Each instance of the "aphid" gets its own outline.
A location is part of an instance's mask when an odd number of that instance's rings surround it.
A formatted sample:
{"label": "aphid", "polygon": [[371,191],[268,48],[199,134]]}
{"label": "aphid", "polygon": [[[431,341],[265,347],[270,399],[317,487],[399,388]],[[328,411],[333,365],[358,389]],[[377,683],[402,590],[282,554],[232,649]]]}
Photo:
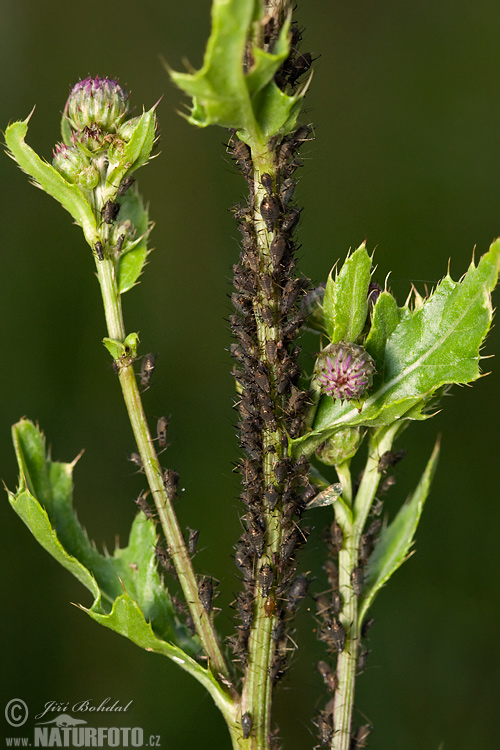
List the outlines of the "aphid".
{"label": "aphid", "polygon": [[270,363],[273,364],[275,363],[277,354],[277,342],[274,340],[270,340],[266,342],[265,347],[266,356]]}
{"label": "aphid", "polygon": [[274,684],[280,680],[284,676],[285,672],[283,668],[285,665],[284,661],[280,655],[276,654],[271,665],[269,669],[269,675],[272,683]]}
{"label": "aphid", "polygon": [[273,179],[270,174],[264,172],[261,176],[261,183],[268,194],[271,195],[273,191]]}
{"label": "aphid", "polygon": [[274,289],[273,288],[273,282],[271,277],[267,274],[260,275],[260,283],[265,295],[268,299],[272,299]]}
{"label": "aphid", "polygon": [[321,630],[320,640],[326,641],[327,643],[331,643],[334,648],[340,653],[344,650],[346,635],[345,630],[341,622],[334,617],[330,622],[325,624],[325,625]]}
{"label": "aphid", "polygon": [[237,603],[239,615],[241,620],[243,629],[245,630],[249,630],[251,626],[253,618],[253,607],[251,598],[247,595],[240,593],[237,598]]}
{"label": "aphid", "polygon": [[148,520],[153,520],[154,515],[149,504],[146,499],[144,491],[141,491],[138,497],[134,501],[138,507],[144,514]]}
{"label": "aphid", "polygon": [[333,552],[338,554],[343,547],[343,533],[341,528],[335,520],[331,525],[330,530],[330,537],[329,541]]}
{"label": "aphid", "polygon": [[248,739],[250,735],[252,727],[252,719],[250,714],[251,713],[247,712],[242,715],[241,720],[242,733],[243,739]]}
{"label": "aphid", "polygon": [[332,609],[333,613],[337,615],[341,612],[342,608],[342,598],[339,592],[337,591],[333,591],[332,594]]}
{"label": "aphid", "polygon": [[272,310],[266,305],[262,305],[259,309],[260,310],[260,314],[263,320],[268,327],[273,327],[274,323],[274,319]]}
{"label": "aphid", "polygon": [[378,469],[377,469],[380,474],[385,474],[388,468],[394,467],[397,463],[403,459],[407,452],[403,450],[396,452],[392,452],[388,450],[380,458],[378,464]]}
{"label": "aphid", "polygon": [[104,259],[104,251],[102,243],[99,241],[95,243],[94,249],[95,253],[99,261],[103,261]]}
{"label": "aphid", "polygon": [[248,581],[253,579],[253,555],[245,544],[241,544],[237,549],[235,555],[235,562],[238,568],[243,575],[244,580]]}
{"label": "aphid", "polygon": [[168,554],[166,550],[165,550],[160,542],[157,542],[155,549],[155,555],[156,559],[167,572],[172,572],[172,564]]}
{"label": "aphid", "polygon": [[122,181],[118,189],[117,194],[119,196],[123,196],[135,181],[135,178],[132,175],[126,176],[123,181]]}
{"label": "aphid", "polygon": [[321,711],[316,720],[316,724],[318,728],[320,744],[322,746],[326,746],[330,745],[333,734],[333,720],[331,715]]}
{"label": "aphid", "polygon": [[285,209],[294,192],[295,184],[294,180],[290,178],[286,178],[283,182],[280,192],[280,198],[283,206]]}
{"label": "aphid", "polygon": [[264,496],[267,504],[270,510],[273,511],[279,498],[279,493],[274,487],[270,487],[265,491]]}
{"label": "aphid", "polygon": [[367,725],[358,728],[353,736],[352,735],[350,746],[350,750],[358,750],[367,746],[367,740],[371,731],[371,727]]}
{"label": "aphid", "polygon": [[121,252],[122,248],[125,238],[125,234],[121,234],[118,238],[116,243],[115,250],[116,254],[122,253]]}
{"label": "aphid", "polygon": [[167,446],[166,438],[169,422],[168,417],[160,417],[157,422],[157,435],[158,443],[160,448],[166,448]]}
{"label": "aphid", "polygon": [[259,559],[262,557],[264,546],[264,533],[262,529],[256,524],[251,524],[251,525],[247,533],[248,540],[252,548],[256,554]]}
{"label": "aphid", "polygon": [[264,422],[266,427],[272,430],[275,430],[277,425],[275,416],[272,409],[272,403],[270,406],[266,405],[262,405],[260,413]]}
{"label": "aphid", "polygon": [[271,259],[274,269],[278,268],[287,248],[286,240],[282,237],[279,236],[274,238],[270,246],[270,253]]}
{"label": "aphid", "polygon": [[369,618],[364,620],[362,624],[361,631],[361,637],[365,639],[366,639],[369,631],[373,625],[375,621],[376,620],[372,617]]}
{"label": "aphid", "polygon": [[275,611],[276,607],[276,600],[271,596],[270,596],[265,600],[264,605],[264,609],[265,615],[267,618],[272,617]]}
{"label": "aphid", "polygon": [[257,384],[262,391],[269,394],[271,389],[270,387],[269,378],[267,372],[261,371],[256,371],[254,374],[254,378]]}
{"label": "aphid", "polygon": [[293,61],[289,73],[289,82],[290,86],[295,86],[298,80],[310,67],[312,63],[312,54],[307,52],[297,55]]}
{"label": "aphid", "polygon": [[286,477],[289,470],[289,461],[283,458],[278,460],[274,466],[274,472],[276,480],[279,484],[283,483]]}
{"label": "aphid", "polygon": [[275,223],[280,215],[280,206],[276,198],[271,195],[266,195],[263,199],[260,205],[260,212],[268,232],[272,232],[274,228]]}
{"label": "aphid", "polygon": [[325,595],[320,595],[315,598],[316,604],[316,608],[318,616],[324,620],[329,621],[331,616],[331,604]]}
{"label": "aphid", "polygon": [[103,219],[106,224],[112,224],[116,219],[118,215],[120,208],[120,204],[109,200],[104,204],[101,214],[102,212]]}
{"label": "aphid", "polygon": [[128,460],[135,464],[141,471],[143,468],[143,464],[141,456],[138,453],[134,452],[132,453],[131,453]]}
{"label": "aphid", "polygon": [[267,598],[269,595],[269,590],[274,580],[274,574],[273,570],[269,564],[264,564],[260,569],[258,574],[259,582],[261,589],[263,598]]}
{"label": "aphid", "polygon": [[282,560],[288,560],[292,554],[299,539],[299,534],[296,528],[294,526],[289,532],[284,535],[281,543],[280,552],[280,556]]}
{"label": "aphid", "polygon": [[372,651],[363,647],[360,652],[358,659],[357,668],[357,673],[358,675],[363,673],[365,669],[368,656]]}
{"label": "aphid", "polygon": [[199,597],[201,602],[204,609],[208,614],[212,611],[213,597],[213,584],[211,579],[207,578],[203,578],[199,583],[198,588]]}
{"label": "aphid", "polygon": [[284,620],[279,617],[274,626],[271,635],[273,642],[278,642],[281,638],[283,634],[284,628]]}
{"label": "aphid", "polygon": [[188,552],[192,557],[196,552],[197,545],[199,536],[199,531],[186,527],[189,533],[188,540],[187,546],[188,544]]}
{"label": "aphid", "polygon": [[300,218],[301,211],[296,208],[292,208],[288,214],[284,218],[281,225],[281,232],[284,234],[291,234],[295,228]]}
{"label": "aphid", "polygon": [[367,533],[362,535],[360,540],[359,557],[359,561],[361,565],[366,565],[367,561],[373,550],[374,546],[372,536]]}
{"label": "aphid", "polygon": [[232,303],[236,309],[239,313],[245,316],[249,314],[251,307],[252,298],[248,295],[243,293],[231,293],[231,299]]}
{"label": "aphid", "polygon": [[301,289],[301,285],[299,279],[289,279],[286,284],[283,290],[282,301],[282,310],[285,315],[293,306]]}
{"label": "aphid", "polygon": [[388,475],[390,476],[385,477],[383,481],[381,483],[379,487],[379,493],[381,494],[385,494],[390,488],[396,484],[396,478],[392,475]]}
{"label": "aphid", "polygon": [[179,474],[175,471],[170,469],[166,469],[163,473],[163,484],[166,491],[168,495],[173,496],[177,495],[177,489],[179,478]]}
{"label": "aphid", "polygon": [[337,685],[337,681],[336,676],[333,670],[327,662],[322,660],[317,663],[317,668],[321,675],[327,688],[330,692],[334,692]]}
{"label": "aphid", "polygon": [[360,597],[364,586],[365,576],[364,571],[362,567],[357,567],[352,571],[351,576],[351,582],[355,596]]}
{"label": "aphid", "polygon": [[292,583],[288,592],[286,609],[290,612],[294,612],[300,603],[306,596],[309,584],[309,580],[304,576],[297,576]]}
{"label": "aphid", "polygon": [[155,368],[156,364],[156,357],[151,353],[145,354],[142,360],[140,378],[141,376],[141,386],[148,389],[150,380]]}

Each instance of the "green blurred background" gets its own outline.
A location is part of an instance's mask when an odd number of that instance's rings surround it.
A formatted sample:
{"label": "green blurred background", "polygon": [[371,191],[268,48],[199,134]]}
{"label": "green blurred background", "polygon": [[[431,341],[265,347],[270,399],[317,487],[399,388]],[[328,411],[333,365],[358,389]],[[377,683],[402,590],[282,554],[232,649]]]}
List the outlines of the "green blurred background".
{"label": "green blurred background", "polygon": [[[36,103],[27,141],[48,159],[59,136],[59,118],[71,85],[87,75],[116,76],[131,90],[136,112],[160,99],[161,155],[140,173],[140,188],[150,204],[155,249],[140,285],[124,298],[127,329],[140,331],[143,350],[159,353],[153,384],[144,399],[148,415],[172,414],[168,464],[180,472],[183,489],[178,505],[181,524],[202,529],[197,569],[221,579],[219,627],[227,635],[233,626],[227,608],[238,586],[231,557],[240,529],[235,460],[228,323],[231,266],[238,253],[237,230],[227,209],[244,194],[244,184],[225,154],[223,130],[196,131],[175,113],[183,104],[159,62],[160,53],[177,69],[185,58],[198,67],[209,28],[209,0],[74,3],[1,0],[1,126],[26,116]],[[335,261],[366,238],[375,251],[380,281],[391,271],[391,286],[402,304],[413,282],[422,292],[445,274],[449,256],[455,280],[466,270],[475,244],[479,255],[500,232],[500,4],[495,0],[310,2],[298,8],[298,19],[305,28],[303,48],[319,56],[302,121],[315,123],[316,140],[305,146],[298,195],[304,209],[300,232],[300,269],[315,280],[324,279]],[[417,553],[377,599],[368,668],[359,680],[356,722],[373,724],[372,750],[461,750],[496,746],[500,667],[498,569],[498,464],[499,364],[495,359],[482,363],[497,373],[468,388],[455,389],[437,418],[409,429],[399,441],[409,454],[397,471],[398,483],[385,504],[394,509],[415,484],[439,431],[444,437],[438,476],[418,533]],[[32,187],[17,167],[2,155],[0,162],[2,272],[1,287],[2,351],[0,417],[0,476],[11,489],[17,481],[9,427],[23,415],[41,423],[56,459],[69,460],[86,448],[76,470],[75,505],[92,539],[112,549],[116,535],[125,542],[142,480],[125,460],[134,447],[109,359],[100,341],[105,333],[92,257],[79,232],[56,203]],[[204,690],[167,660],[146,653],[94,623],[69,602],[91,603],[88,593],[39,548],[5,501],[1,504],[2,544],[2,702],[22,697],[36,713],[46,701],[134,700],[127,721],[161,737],[164,750],[230,747],[224,724]],[[324,704],[315,664],[323,654],[302,607],[296,639],[300,647],[276,697],[276,715],[286,747],[301,750],[317,744],[309,717]],[[318,529],[330,519],[326,508],[308,521],[317,531],[299,567],[319,576],[322,551]],[[500,332],[494,327],[484,354],[500,352]]]}

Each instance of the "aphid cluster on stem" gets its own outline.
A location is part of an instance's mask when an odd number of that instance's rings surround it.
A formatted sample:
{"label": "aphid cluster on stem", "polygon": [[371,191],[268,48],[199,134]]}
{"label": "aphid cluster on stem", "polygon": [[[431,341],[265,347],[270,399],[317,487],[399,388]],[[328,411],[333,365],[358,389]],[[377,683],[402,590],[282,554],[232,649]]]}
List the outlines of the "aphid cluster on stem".
{"label": "aphid cluster on stem", "polygon": [[[295,576],[295,553],[308,535],[297,526],[302,513],[315,491],[308,482],[308,461],[303,457],[298,460],[288,457],[288,439],[298,437],[303,429],[305,410],[310,396],[300,388],[299,347],[293,342],[304,319],[301,300],[310,282],[297,276],[295,254],[297,247],[293,234],[300,217],[300,211],[293,202],[295,182],[293,175],[300,163],[297,154],[300,147],[311,135],[311,127],[301,126],[289,135],[271,138],[267,158],[262,161],[262,154],[256,154],[232,132],[227,149],[250,187],[248,202],[233,208],[242,241],[239,262],[233,266],[234,293],[230,296],[235,310],[229,321],[236,341],[231,345],[238,396],[236,407],[239,413],[238,434],[244,456],[238,466],[242,480],[241,500],[245,509],[242,519],[244,531],[236,546],[235,561],[243,581],[244,591],[236,598],[240,623],[237,634],[229,639],[235,659],[245,665],[245,646],[257,613],[273,621],[273,639],[276,651],[269,673],[274,682],[285,673],[288,648],[285,627],[306,595],[309,582],[306,576]],[[279,76],[285,85],[296,86],[302,61],[296,49],[301,35],[297,27],[292,26],[292,52]],[[264,49],[271,49],[283,19],[273,15],[276,10],[269,14],[265,31]]]}

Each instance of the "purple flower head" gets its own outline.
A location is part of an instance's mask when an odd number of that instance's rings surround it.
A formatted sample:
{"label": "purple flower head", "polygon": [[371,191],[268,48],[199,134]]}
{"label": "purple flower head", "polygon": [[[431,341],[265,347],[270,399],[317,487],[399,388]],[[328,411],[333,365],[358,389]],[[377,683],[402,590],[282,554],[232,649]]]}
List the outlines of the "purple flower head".
{"label": "purple flower head", "polygon": [[128,100],[129,94],[119,85],[117,81],[105,78],[89,77],[77,83],[71,91],[65,107],[64,113],[68,119],[72,128],[78,132],[86,128],[97,128],[107,132],[114,131],[119,127],[128,110]]}
{"label": "purple flower head", "polygon": [[317,371],[317,382],[319,386],[320,392],[342,401],[347,400],[356,400],[362,397],[371,386],[375,367],[373,360],[363,347],[352,343],[338,342],[327,347],[319,354],[316,367]]}

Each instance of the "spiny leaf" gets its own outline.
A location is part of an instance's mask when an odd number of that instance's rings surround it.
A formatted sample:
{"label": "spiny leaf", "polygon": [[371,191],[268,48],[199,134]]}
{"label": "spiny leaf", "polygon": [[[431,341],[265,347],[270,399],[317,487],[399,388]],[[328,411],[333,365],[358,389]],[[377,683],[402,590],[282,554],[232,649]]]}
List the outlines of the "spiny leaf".
{"label": "spiny leaf", "polygon": [[371,260],[367,252],[365,242],[346,260],[335,281],[330,273],[326,286],[323,307],[327,334],[332,344],[341,341],[356,342],[364,327],[366,320],[368,308],[368,294],[371,272]]}
{"label": "spiny leaf", "polygon": [[257,0],[215,0],[212,4],[212,28],[201,69],[192,73],[181,73],[169,70],[172,81],[193,99],[188,121],[202,128],[214,124],[237,130],[240,138],[251,145],[263,147],[272,135],[279,133],[285,135],[293,130],[300,108],[302,94],[286,95],[274,82],[274,76],[288,55],[290,19],[285,22],[272,52],[263,50],[252,44],[252,65],[246,73],[243,65],[248,39],[263,20],[264,4]]}
{"label": "spiny leaf", "polygon": [[359,411],[348,402],[342,404],[325,395],[319,401],[311,431],[289,443],[292,455],[309,454],[324,440],[341,427],[356,425],[374,427],[387,425],[400,418],[423,419],[425,409],[435,393],[445,385],[470,383],[480,377],[479,352],[492,320],[491,292],[497,283],[500,266],[500,240],[496,240],[477,265],[472,262],[462,281],[454,282],[450,276],[445,277],[432,294],[413,311],[407,307],[395,309],[388,296],[384,296],[377,312],[377,326],[373,335],[367,339],[367,350],[375,358],[377,372],[372,389]]}
{"label": "spiny leaf", "polygon": [[9,500],[13,508],[43,547],[91,591],[95,600],[91,611],[109,614],[116,599],[126,592],[135,599],[138,607],[149,621],[158,638],[173,643],[194,656],[201,649],[197,640],[190,637],[185,626],[179,622],[169,594],[160,580],[155,563],[156,528],[153,522],[139,514],[133,523],[128,546],[114,551],[113,556],[101,555],[91,543],[77,519],[72,506],[72,473],[74,464],[54,462],[47,457],[44,437],[35,425],[26,419],[13,426],[13,436],[20,473],[19,487],[16,493],[9,492]]}
{"label": "spiny leaf", "polygon": [[437,440],[430,458],[413,496],[408,502],[403,505],[392,522],[382,533],[374,551],[368,560],[366,585],[359,606],[359,623],[361,624],[377,593],[407,558],[431,484],[436,469],[439,452],[439,440]]}
{"label": "spiny leaf", "polygon": [[30,115],[26,120],[13,123],[5,130],[5,140],[10,153],[22,170],[32,177],[35,183],[55,199],[69,212],[76,222],[83,230],[88,244],[93,248],[99,240],[99,236],[95,217],[91,207],[80,188],[75,184],[67,182],[62,175],[49,164],[41,159],[25,142]]}

